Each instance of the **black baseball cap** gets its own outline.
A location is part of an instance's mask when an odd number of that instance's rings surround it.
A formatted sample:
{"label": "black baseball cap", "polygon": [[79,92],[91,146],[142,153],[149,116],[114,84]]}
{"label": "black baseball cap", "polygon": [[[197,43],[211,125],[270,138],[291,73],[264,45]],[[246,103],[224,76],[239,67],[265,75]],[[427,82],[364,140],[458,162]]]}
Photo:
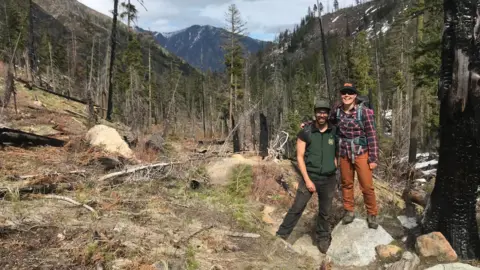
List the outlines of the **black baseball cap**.
{"label": "black baseball cap", "polygon": [[343,92],[348,92],[346,91],[351,92],[349,91],[353,92],[358,95],[359,94],[358,91],[352,83],[344,83],[343,87],[340,90],[341,94]]}

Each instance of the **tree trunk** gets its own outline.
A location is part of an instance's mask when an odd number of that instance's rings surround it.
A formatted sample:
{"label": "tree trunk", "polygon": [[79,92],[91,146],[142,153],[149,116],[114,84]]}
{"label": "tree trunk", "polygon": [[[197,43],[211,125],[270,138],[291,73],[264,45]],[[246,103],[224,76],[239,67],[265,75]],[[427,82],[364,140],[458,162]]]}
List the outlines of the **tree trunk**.
{"label": "tree trunk", "polygon": [[3,108],[7,108],[10,101],[11,95],[15,93],[14,79],[12,71],[12,65],[14,64],[9,63],[5,63],[5,89],[3,102],[2,106]]}
{"label": "tree trunk", "polygon": [[94,107],[92,83],[93,73],[94,56],[95,42],[95,36],[92,43],[91,53],[89,79],[87,87],[87,96],[88,116],[88,128],[90,129],[96,122]]}
{"label": "tree trunk", "polygon": [[[419,133],[421,101],[422,95],[421,88],[414,87],[412,94],[413,103],[411,113],[410,134],[409,153],[409,157],[408,162],[411,168],[416,163],[416,159],[418,144]],[[419,15],[417,19],[417,43],[420,43],[423,39],[423,15]],[[406,216],[415,216],[415,207],[407,195],[405,200],[406,206]],[[408,194],[411,188],[413,181],[414,173],[410,173],[404,190],[404,194]],[[419,0],[417,4],[421,7],[425,6],[424,5],[424,0]]]}
{"label": "tree trunk", "polygon": [[268,156],[268,137],[269,139],[268,132],[268,127],[267,120],[266,116],[262,113],[260,113],[260,148],[259,146],[260,155],[263,159],[264,158],[267,156]]}
{"label": "tree trunk", "polygon": [[375,56],[376,61],[377,89],[377,114],[378,118],[377,125],[377,133],[383,134],[383,124],[384,118],[383,111],[383,107],[382,103],[383,99],[381,86],[380,73],[380,68],[378,50],[379,45],[378,42],[378,37],[376,37]]}
{"label": "tree trunk", "polygon": [[[445,11],[442,53],[442,62],[438,95],[441,103],[440,108],[440,139],[439,160],[435,185],[426,209],[422,225],[424,233],[439,231],[445,236],[461,259],[478,259],[480,255],[480,242],[476,218],[476,207],[477,189],[480,182],[480,172],[477,167],[480,162],[480,113],[480,90],[479,86],[480,54],[479,33],[475,22],[480,20],[480,2],[474,1],[444,0],[444,13]],[[456,25],[461,21],[462,25]]]}
{"label": "tree trunk", "polygon": [[[323,29],[321,14],[320,10],[318,11],[319,19],[320,31],[321,35],[322,45],[322,50],[324,63],[325,71],[327,86],[328,97],[331,103],[333,100],[330,93],[332,93],[331,88],[332,80],[331,76],[331,72],[329,63],[327,50],[327,46]],[[317,1],[317,6],[319,6],[319,4],[318,0]]]}
{"label": "tree trunk", "polygon": [[112,22],[111,39],[110,45],[111,47],[108,79],[108,97],[107,106],[106,120],[110,121],[112,120],[113,104],[113,81],[112,83],[113,75],[113,71],[115,58],[116,38],[117,27],[118,5],[119,0],[114,0],[113,18]]}
{"label": "tree trunk", "polygon": [[152,117],[152,91],[151,78],[152,74],[151,69],[151,49],[149,46],[149,61],[148,74],[149,81],[148,79],[149,95],[149,100],[148,119],[148,125],[149,127],[153,124],[151,123]]}
{"label": "tree trunk", "polygon": [[33,19],[33,5],[32,0],[29,0],[28,13],[28,48],[27,46],[28,54],[27,52],[28,58],[26,58],[27,63],[28,61],[27,68],[27,80],[30,82],[28,83],[32,85],[34,84],[33,73],[35,63],[34,62],[34,53],[33,49],[34,45],[34,40]]}

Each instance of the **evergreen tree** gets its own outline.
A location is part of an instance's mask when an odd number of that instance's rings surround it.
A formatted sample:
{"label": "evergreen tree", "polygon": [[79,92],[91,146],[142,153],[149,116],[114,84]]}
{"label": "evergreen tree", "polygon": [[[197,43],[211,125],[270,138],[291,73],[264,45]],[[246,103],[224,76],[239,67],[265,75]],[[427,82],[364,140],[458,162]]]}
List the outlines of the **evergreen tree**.
{"label": "evergreen tree", "polygon": [[370,45],[365,31],[361,31],[355,38],[352,45],[354,49],[352,53],[351,59],[353,72],[353,78],[355,82],[358,89],[362,95],[367,95],[369,90],[375,89],[375,81],[372,75],[373,71],[370,54]]}

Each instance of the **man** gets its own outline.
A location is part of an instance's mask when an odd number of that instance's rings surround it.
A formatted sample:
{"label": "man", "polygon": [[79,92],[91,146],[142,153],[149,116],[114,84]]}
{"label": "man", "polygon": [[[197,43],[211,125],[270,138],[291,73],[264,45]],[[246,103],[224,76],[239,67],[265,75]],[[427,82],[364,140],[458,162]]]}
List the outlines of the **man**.
{"label": "man", "polygon": [[369,228],[377,229],[378,225],[376,218],[378,210],[377,211],[376,197],[373,182],[373,176],[372,171],[377,167],[378,155],[378,143],[376,135],[374,120],[374,112],[363,104],[358,104],[358,91],[352,84],[347,83],[340,89],[341,99],[342,103],[334,108],[330,116],[330,120],[337,128],[337,133],[339,141],[338,150],[339,161],[342,183],[342,191],[345,214],[343,218],[343,224],[349,224],[355,219],[354,208],[354,174],[357,173],[365,204],[367,211],[367,221]]}
{"label": "man", "polygon": [[336,151],[335,128],[328,123],[328,118],[330,110],[330,106],[329,101],[323,100],[317,102],[314,109],[316,121],[312,124],[307,126],[298,133],[297,138],[297,155],[298,167],[302,175],[303,179],[299,184],[294,202],[284,219],[276,234],[283,239],[287,239],[300,218],[305,208],[313,193],[316,192],[318,196],[318,205],[319,209],[316,230],[315,242],[321,253],[326,253],[330,244],[331,238],[330,226],[328,219],[330,212],[336,184],[336,162],[335,155]]}

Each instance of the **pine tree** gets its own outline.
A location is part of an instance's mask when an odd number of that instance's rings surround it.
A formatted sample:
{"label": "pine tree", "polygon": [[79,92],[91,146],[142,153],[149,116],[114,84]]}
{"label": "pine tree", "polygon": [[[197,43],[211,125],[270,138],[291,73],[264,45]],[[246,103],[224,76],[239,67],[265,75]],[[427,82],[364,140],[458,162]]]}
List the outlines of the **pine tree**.
{"label": "pine tree", "polygon": [[370,45],[365,31],[361,31],[355,38],[353,45],[354,49],[352,53],[351,61],[353,66],[353,78],[355,82],[358,89],[362,95],[367,95],[369,90],[375,89],[375,81],[372,76],[373,71],[372,66],[370,55]]}

